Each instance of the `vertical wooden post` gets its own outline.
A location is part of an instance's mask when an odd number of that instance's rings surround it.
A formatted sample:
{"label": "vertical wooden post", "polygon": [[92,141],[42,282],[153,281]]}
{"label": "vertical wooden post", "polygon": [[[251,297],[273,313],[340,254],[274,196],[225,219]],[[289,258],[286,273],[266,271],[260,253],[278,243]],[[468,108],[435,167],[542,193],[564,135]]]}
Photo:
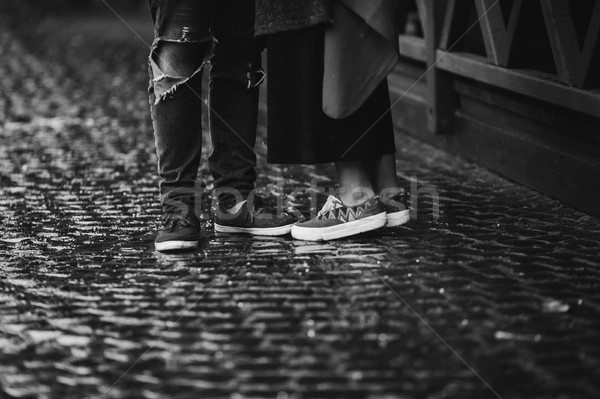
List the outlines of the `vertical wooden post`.
{"label": "vertical wooden post", "polygon": [[448,73],[441,71],[437,69],[437,52],[439,48],[441,35],[445,17],[446,5],[446,1],[434,0],[418,0],[420,7],[425,10],[425,34],[427,61],[427,74],[426,78],[428,102],[427,115],[427,127],[429,132],[433,134],[446,134],[451,132],[453,116],[455,108],[452,79]]}

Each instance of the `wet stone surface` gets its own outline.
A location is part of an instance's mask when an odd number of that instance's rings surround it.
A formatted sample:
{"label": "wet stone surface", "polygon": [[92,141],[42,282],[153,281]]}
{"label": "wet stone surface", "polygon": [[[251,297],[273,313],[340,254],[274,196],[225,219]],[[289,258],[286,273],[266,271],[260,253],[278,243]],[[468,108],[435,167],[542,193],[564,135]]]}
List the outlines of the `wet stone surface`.
{"label": "wet stone surface", "polygon": [[[153,251],[154,229],[160,216],[154,150],[145,89],[147,82],[145,60],[148,48],[113,15],[49,18],[26,33],[0,22],[0,184],[0,397],[5,398],[365,398],[595,398],[600,390],[600,221],[403,135],[398,135],[398,171],[409,188],[411,176],[419,179],[412,191],[419,218],[407,226],[325,244],[300,242],[287,238],[267,239],[214,235],[208,213],[208,198],[197,206],[203,213],[205,237],[199,252],[166,256]],[[333,174],[330,167],[282,167],[264,164],[265,146],[261,137],[256,147],[261,157],[259,191],[268,198],[289,194],[299,185],[300,193],[287,199],[305,213],[310,212],[311,181],[330,186]],[[131,24],[148,36],[148,21],[139,16]],[[439,219],[427,189],[440,192]],[[199,173],[211,189],[210,178],[204,163]]]}

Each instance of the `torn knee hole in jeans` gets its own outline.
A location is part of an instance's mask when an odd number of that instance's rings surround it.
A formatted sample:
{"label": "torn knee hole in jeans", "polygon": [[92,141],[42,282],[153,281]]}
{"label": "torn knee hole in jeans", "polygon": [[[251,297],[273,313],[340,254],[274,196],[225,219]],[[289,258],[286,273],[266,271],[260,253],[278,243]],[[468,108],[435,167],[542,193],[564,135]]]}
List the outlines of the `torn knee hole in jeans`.
{"label": "torn knee hole in jeans", "polygon": [[[188,76],[176,76],[165,73],[154,59],[156,57],[160,57],[157,51],[159,42],[163,41],[181,43],[185,43],[185,37],[180,40],[158,40],[153,44],[151,53],[149,60],[151,66],[153,79],[152,79],[155,97],[155,105],[173,95],[181,85],[188,85],[191,80],[199,74],[201,75],[205,66],[207,63],[206,61],[202,62],[194,72]],[[192,44],[197,42],[188,42]]]}
{"label": "torn knee hole in jeans", "polygon": [[194,73],[189,76],[171,76],[162,72],[154,60],[150,59],[154,78],[153,79],[154,92],[156,97],[155,104],[156,104],[174,94],[181,85],[185,85],[198,74],[201,74],[206,63],[207,62],[203,62]]}

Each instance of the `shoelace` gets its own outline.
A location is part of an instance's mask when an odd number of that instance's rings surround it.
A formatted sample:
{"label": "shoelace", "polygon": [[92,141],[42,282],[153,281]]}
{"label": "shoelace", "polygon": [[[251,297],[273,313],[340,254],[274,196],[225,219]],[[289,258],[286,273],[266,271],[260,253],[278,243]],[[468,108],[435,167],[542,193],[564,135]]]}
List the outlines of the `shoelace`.
{"label": "shoelace", "polygon": [[334,209],[336,209],[335,204],[338,203],[342,203],[335,197],[330,195],[327,200],[326,202],[321,209],[317,214],[317,217],[321,217],[323,216]]}
{"label": "shoelace", "polygon": [[164,210],[161,221],[164,228],[168,228],[171,232],[178,223],[184,227],[191,226],[196,226],[197,224],[196,220],[195,220],[191,210],[185,205],[179,203],[175,204],[166,204]]}

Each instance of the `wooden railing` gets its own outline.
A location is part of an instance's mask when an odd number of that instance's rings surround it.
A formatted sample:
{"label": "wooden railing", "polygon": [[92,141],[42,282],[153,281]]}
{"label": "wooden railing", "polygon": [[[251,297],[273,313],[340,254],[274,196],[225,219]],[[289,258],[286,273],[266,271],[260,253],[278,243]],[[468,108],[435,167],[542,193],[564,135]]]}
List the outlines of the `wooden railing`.
{"label": "wooden railing", "polygon": [[[422,29],[408,29],[399,38],[401,55],[406,59],[424,64],[424,74],[421,79],[426,82],[427,130],[433,133],[446,133],[452,130],[452,117],[456,107],[452,92],[453,78],[458,76],[534,98],[591,116],[600,116],[600,0],[401,0],[404,11],[412,9],[420,22]],[[402,21],[403,26],[415,21]]]}

